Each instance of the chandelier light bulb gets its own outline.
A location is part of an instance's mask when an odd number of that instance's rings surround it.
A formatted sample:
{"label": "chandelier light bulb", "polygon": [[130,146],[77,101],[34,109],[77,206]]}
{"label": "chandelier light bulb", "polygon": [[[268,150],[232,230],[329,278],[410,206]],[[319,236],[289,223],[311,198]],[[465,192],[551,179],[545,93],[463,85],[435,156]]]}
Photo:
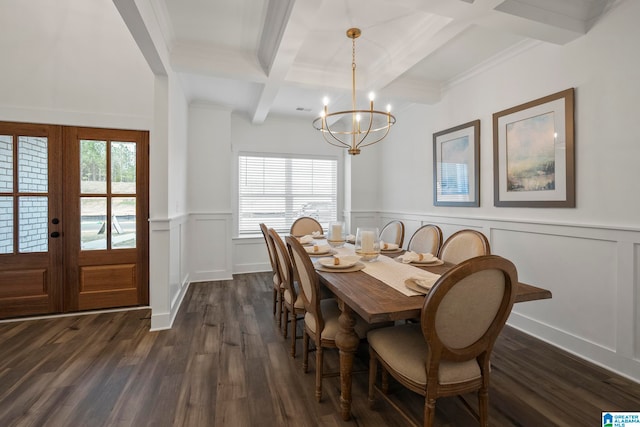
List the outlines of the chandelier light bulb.
{"label": "chandelier light bulb", "polygon": [[356,121],[359,122],[361,121],[361,116],[362,115],[358,114],[356,116]]}
{"label": "chandelier light bulb", "polygon": [[391,105],[389,104],[387,104],[386,109],[388,113],[391,111]]}
{"label": "chandelier light bulb", "polygon": [[375,98],[375,96],[374,92],[370,92],[369,95],[369,100],[373,102]]}
{"label": "chandelier light bulb", "polygon": [[329,98],[326,96],[324,97],[323,98],[323,104],[324,106],[328,106],[329,102]]}

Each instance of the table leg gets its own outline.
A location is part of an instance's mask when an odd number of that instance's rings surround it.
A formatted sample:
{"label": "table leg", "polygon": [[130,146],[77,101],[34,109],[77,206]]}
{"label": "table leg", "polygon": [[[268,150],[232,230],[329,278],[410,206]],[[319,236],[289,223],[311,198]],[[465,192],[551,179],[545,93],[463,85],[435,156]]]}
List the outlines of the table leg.
{"label": "table leg", "polygon": [[339,350],[340,360],[341,398],[340,396],[341,413],[342,419],[346,421],[350,419],[350,413],[352,397],[352,376],[354,356],[360,340],[354,330],[355,319],[351,308],[342,301],[338,301],[341,312],[339,319],[339,329],[336,335],[336,344]]}

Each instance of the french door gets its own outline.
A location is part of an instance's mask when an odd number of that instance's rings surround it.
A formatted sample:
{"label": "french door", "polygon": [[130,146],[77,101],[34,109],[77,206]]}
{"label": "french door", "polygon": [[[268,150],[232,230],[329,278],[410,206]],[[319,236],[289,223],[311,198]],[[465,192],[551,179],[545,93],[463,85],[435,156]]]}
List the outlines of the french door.
{"label": "french door", "polygon": [[0,318],[148,304],[148,132],[10,123],[0,123]]}

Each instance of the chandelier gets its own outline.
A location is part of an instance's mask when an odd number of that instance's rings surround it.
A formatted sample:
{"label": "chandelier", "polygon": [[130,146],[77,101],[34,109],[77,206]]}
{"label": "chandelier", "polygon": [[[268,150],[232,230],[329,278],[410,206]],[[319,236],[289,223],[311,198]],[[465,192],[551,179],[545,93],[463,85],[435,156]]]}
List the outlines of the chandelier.
{"label": "chandelier", "polygon": [[357,28],[349,28],[345,34],[352,40],[352,109],[338,112],[329,113],[328,108],[329,99],[325,97],[323,101],[324,107],[320,115],[313,122],[314,128],[320,131],[327,143],[342,148],[347,148],[350,155],[356,155],[360,153],[360,147],[365,147],[377,143],[386,137],[389,132],[390,127],[396,123],[396,119],[390,112],[390,105],[387,105],[387,112],[374,110],[374,93],[369,93],[369,109],[356,109],[356,73],[355,50],[355,39],[361,35],[361,30]]}

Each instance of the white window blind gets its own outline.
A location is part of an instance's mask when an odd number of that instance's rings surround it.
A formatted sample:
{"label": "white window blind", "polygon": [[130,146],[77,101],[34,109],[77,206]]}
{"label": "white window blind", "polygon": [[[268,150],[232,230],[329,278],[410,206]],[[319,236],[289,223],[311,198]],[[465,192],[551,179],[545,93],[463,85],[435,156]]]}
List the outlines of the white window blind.
{"label": "white window blind", "polygon": [[337,160],[333,159],[250,155],[240,154],[239,159],[239,177],[238,194],[239,202],[238,235],[260,233],[259,223],[263,223],[279,232],[288,232],[293,221],[300,216],[310,216],[315,218],[326,228],[330,221],[335,221],[337,217]]}

